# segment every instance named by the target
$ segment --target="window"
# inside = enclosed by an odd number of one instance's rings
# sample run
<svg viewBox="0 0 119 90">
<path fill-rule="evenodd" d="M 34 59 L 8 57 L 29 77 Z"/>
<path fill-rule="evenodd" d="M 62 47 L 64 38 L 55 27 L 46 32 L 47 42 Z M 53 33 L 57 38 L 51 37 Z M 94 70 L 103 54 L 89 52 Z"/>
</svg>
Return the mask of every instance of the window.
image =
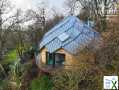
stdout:
<svg viewBox="0 0 119 90">
<path fill-rule="evenodd" d="M 62 34 L 57 37 L 62 41 L 62 42 L 68 39 L 69 37 L 69 35 L 65 33 Z"/>
<path fill-rule="evenodd" d="M 57 53 L 52 53 L 46 52 L 46 64 L 49 65 L 54 65 L 52 64 L 57 65 L 63 65 L 65 60 L 65 54 Z"/>
<path fill-rule="evenodd" d="M 55 56 L 55 63 L 56 65 L 60 65 L 64 64 L 65 59 L 65 55 L 64 54 L 56 53 Z"/>
</svg>

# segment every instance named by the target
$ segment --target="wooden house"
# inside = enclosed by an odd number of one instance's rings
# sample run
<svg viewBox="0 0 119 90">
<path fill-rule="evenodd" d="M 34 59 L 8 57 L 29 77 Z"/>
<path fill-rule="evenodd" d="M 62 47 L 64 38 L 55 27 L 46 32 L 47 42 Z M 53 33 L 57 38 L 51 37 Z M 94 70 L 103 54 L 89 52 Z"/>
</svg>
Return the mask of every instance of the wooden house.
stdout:
<svg viewBox="0 0 119 90">
<path fill-rule="evenodd" d="M 77 57 L 76 59 L 76 54 L 79 52 L 80 48 L 84 48 L 85 47 L 94 41 L 98 40 L 99 36 L 99 33 L 93 30 L 93 28 L 89 25 L 83 22 L 76 17 L 74 16 L 71 16 L 67 17 L 58 24 L 53 28 L 46 33 L 43 38 L 39 45 L 39 49 L 40 51 L 38 56 L 39 56 L 36 62 L 39 67 L 43 66 L 44 65 L 55 67 L 64 66 L 72 65 L 78 61 Z"/>
</svg>

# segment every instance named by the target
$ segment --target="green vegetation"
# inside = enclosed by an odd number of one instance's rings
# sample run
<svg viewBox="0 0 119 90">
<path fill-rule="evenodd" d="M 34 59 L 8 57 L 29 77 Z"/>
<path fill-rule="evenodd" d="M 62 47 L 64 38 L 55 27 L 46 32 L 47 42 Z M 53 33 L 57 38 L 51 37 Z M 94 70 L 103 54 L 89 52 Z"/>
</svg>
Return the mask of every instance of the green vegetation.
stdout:
<svg viewBox="0 0 119 90">
<path fill-rule="evenodd" d="M 43 76 L 41 76 L 33 80 L 32 80 L 30 88 L 30 90 L 52 90 L 53 84 L 51 80 L 50 78 L 49 80 L 49 77 L 45 75 Z"/>
<path fill-rule="evenodd" d="M 18 58 L 18 56 L 16 50 L 12 50 L 10 51 L 5 55 L 4 60 L 1 61 L 2 64 L 9 64 L 15 62 Z"/>
<path fill-rule="evenodd" d="M 52 78 L 54 85 L 53 90 L 80 90 L 78 89 L 85 90 L 102 90 L 103 86 L 102 88 L 103 81 L 102 80 L 103 77 L 96 66 L 94 66 L 87 64 L 80 64 L 80 67 L 74 68 L 73 66 L 71 69 L 67 70 L 64 69 L 58 70 L 57 71 L 53 73 L 53 80 Z"/>
<path fill-rule="evenodd" d="M 92 50 L 92 46 L 89 45 L 88 49 L 86 48 L 81 51 L 80 52 L 77 56 L 77 57 L 81 55 L 80 53 L 86 54 L 82 56 L 82 58 L 83 64 L 79 59 L 79 63 L 75 62 L 80 65 L 78 66 L 80 67 L 72 67 L 69 69 L 56 69 L 58 70 L 52 72 L 50 76 L 43 73 L 39 72 L 39 68 L 33 64 L 34 57 L 34 53 L 39 53 L 39 49 L 36 48 L 41 40 L 44 34 L 59 22 L 62 18 L 66 17 L 61 15 L 55 11 L 52 19 L 47 19 L 47 15 L 45 15 L 45 9 L 49 8 L 47 7 L 40 8 L 43 6 L 41 5 L 38 6 L 38 10 L 27 10 L 24 13 L 20 10 L 14 11 L 13 15 L 12 17 L 10 13 L 13 11 L 9 8 L 15 7 L 11 5 L 10 6 L 9 0 L 0 0 L 0 90 L 103 90 L 103 76 L 108 75 L 115 75 L 119 76 L 119 15 L 108 17 L 107 12 L 108 7 L 113 6 L 112 0 L 67 0 L 68 2 L 68 6 L 69 6 L 67 10 L 71 10 L 72 11 L 68 13 L 70 14 L 74 14 L 76 8 L 77 11 L 78 9 L 78 4 L 79 2 L 79 7 L 82 6 L 82 8 L 87 10 L 82 11 L 82 13 L 78 14 L 78 16 L 82 21 L 87 22 L 89 19 L 94 21 L 95 23 L 94 29 L 100 32 L 100 35 L 102 39 L 101 44 L 98 49 L 96 49 Z M 94 56 L 95 61 L 93 64 L 89 62 L 88 54 L 90 56 Z M 30 21 L 34 22 L 28 24 L 26 29 L 26 24 L 24 28 L 25 23 Z M 5 14 L 5 16 L 9 13 L 8 17 L 4 17 Z M 21 64 L 20 62 L 21 61 L 25 64 Z M 94 44 L 93 41 L 91 44 L 95 45 Z M 105 7 L 100 7 L 103 5 Z M 91 48 L 91 50 L 90 51 L 89 47 Z"/>
</svg>

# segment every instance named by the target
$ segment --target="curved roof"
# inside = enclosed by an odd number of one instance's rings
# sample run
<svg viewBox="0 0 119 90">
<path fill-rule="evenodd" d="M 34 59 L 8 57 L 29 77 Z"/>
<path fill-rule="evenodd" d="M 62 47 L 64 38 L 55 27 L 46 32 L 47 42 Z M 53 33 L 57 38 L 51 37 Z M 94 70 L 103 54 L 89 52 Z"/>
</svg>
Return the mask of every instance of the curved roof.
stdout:
<svg viewBox="0 0 119 90">
<path fill-rule="evenodd" d="M 94 39 L 99 36 L 98 32 L 94 31 L 93 30 L 89 25 L 85 24 L 80 20 L 76 17 L 74 16 L 70 16 L 66 18 L 57 25 L 44 35 L 44 36 L 39 46 L 41 50 L 44 47 L 46 47 L 50 53 L 54 52 L 59 49 L 62 48 L 69 52 L 70 53 L 75 54 L 77 52 L 77 48 L 79 48 L 83 46 L 88 44 L 89 43 Z"/>
</svg>

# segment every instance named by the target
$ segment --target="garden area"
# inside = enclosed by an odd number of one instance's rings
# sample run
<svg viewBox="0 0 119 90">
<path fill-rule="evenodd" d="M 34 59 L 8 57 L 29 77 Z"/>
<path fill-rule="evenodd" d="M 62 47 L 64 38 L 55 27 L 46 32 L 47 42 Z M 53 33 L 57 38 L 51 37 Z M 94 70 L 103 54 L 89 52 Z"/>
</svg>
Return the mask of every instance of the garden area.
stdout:
<svg viewBox="0 0 119 90">
<path fill-rule="evenodd" d="M 50 9 L 51 19 L 48 11 L 50 3 L 48 3 L 42 7 L 43 3 L 38 3 L 38 6 L 34 8 L 28 9 L 25 11 L 19 8 L 15 9 L 10 0 L 0 0 L 0 90 L 103 90 L 103 76 L 119 76 L 119 15 L 118 8 L 116 8 L 117 11 L 112 16 L 108 15 L 108 11 L 114 3 L 112 0 L 66 0 L 62 3 L 67 7 L 62 7 L 68 12 L 64 12 L 62 10 L 60 14 L 56 8 Z M 93 42 L 85 47 L 81 49 L 77 49 L 78 53 L 75 57 L 77 58 L 77 61 L 72 65 L 67 68 L 53 68 L 53 70 L 49 70 L 46 68 L 39 67 L 41 63 L 38 66 L 37 60 L 41 60 L 36 57 L 40 54 L 39 46 L 44 36 L 48 35 L 44 35 L 66 17 L 69 16 L 75 17 L 80 20 L 82 24 L 89 25 L 94 31 L 98 32 L 101 38 L 101 42 L 97 44 Z M 65 38 L 67 41 L 69 36 L 59 38 L 63 43 Z M 93 21 L 93 26 L 90 26 L 89 21 Z M 92 45 L 99 46 L 98 48 L 93 48 Z M 61 59 L 65 57 L 60 53 Z M 89 62 L 93 58 L 95 62 Z M 116 6 L 119 4 L 116 2 Z M 69 29 L 70 25 L 67 25 Z M 72 36 L 76 34 L 76 31 Z M 115 2 L 119 0 L 114 0 Z M 12 9 L 13 12 L 11 16 Z M 76 67 L 75 63 L 78 65 Z M 103 7 L 101 6 L 103 3 Z M 75 26 L 74 24 L 73 22 L 73 26 Z M 49 56 L 53 54 L 49 54 Z M 46 40 L 47 41 L 50 39 Z M 46 57 L 47 59 L 47 54 Z"/>
</svg>

